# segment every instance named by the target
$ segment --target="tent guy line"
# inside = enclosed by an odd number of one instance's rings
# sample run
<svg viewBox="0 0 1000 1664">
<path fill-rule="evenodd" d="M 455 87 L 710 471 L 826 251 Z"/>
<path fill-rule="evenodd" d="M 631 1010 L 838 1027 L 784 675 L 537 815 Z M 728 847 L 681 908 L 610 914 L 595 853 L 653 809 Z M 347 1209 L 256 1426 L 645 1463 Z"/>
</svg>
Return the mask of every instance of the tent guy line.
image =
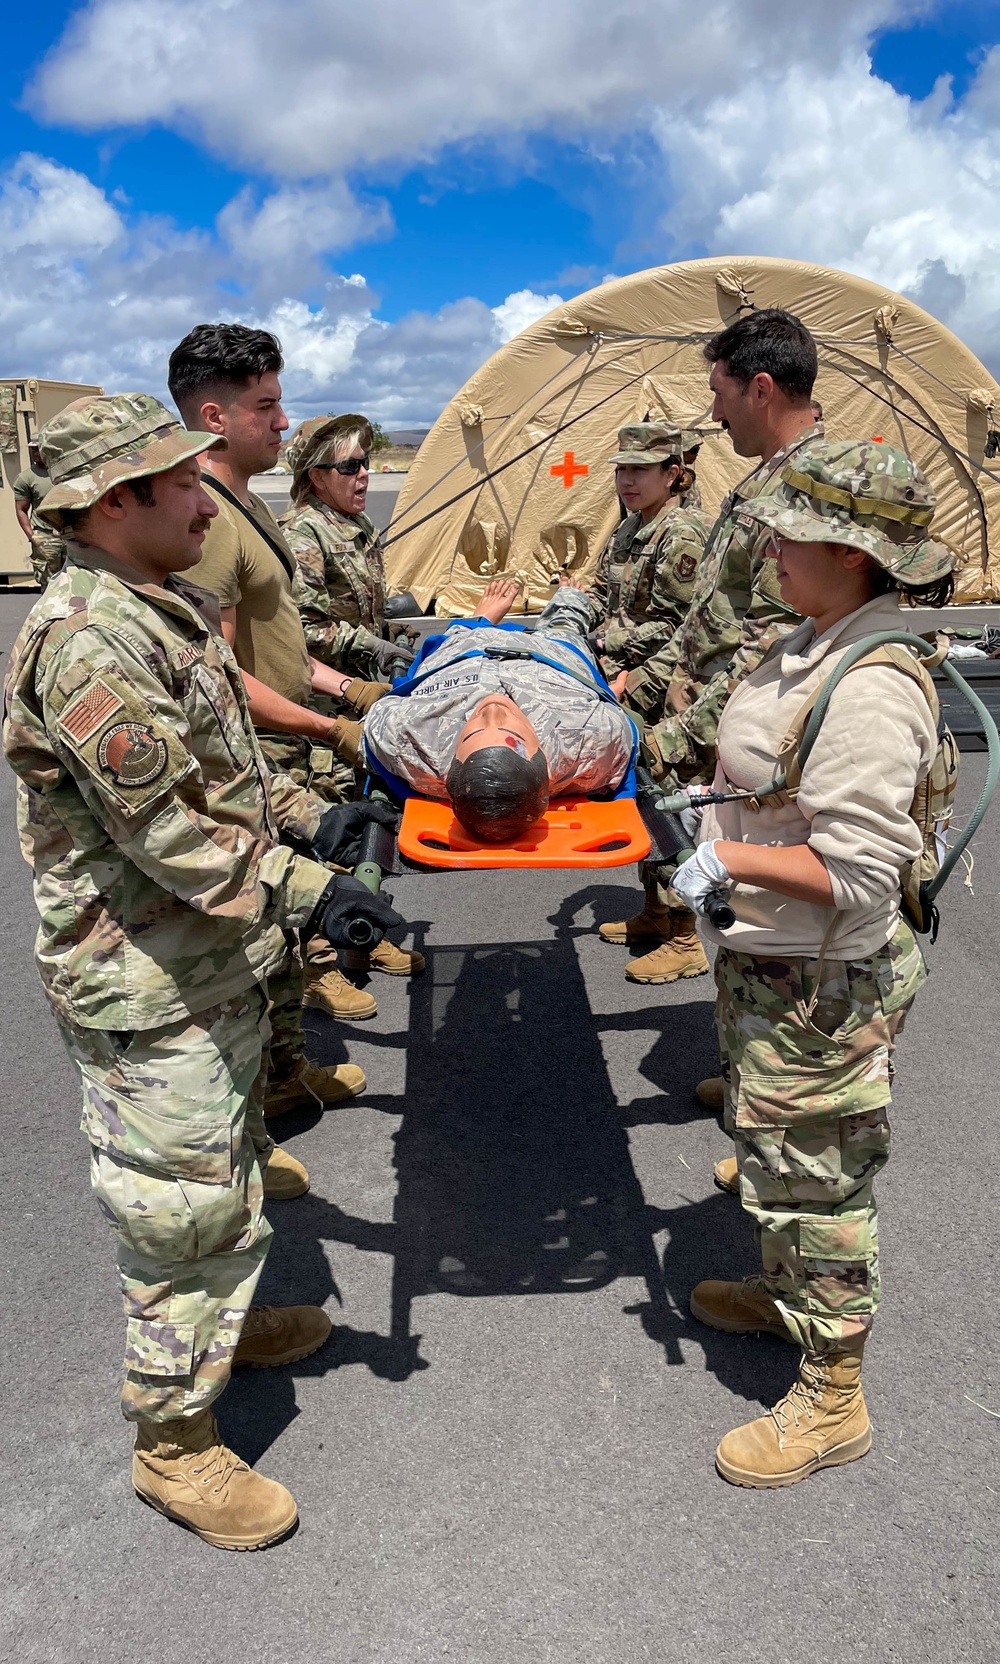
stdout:
<svg viewBox="0 0 1000 1664">
<path fill-rule="evenodd" d="M 675 354 L 668 355 L 621 384 L 611 393 L 559 425 L 550 433 L 484 474 L 471 484 L 410 525 L 395 530 L 383 540 L 383 549 L 424 525 L 466 496 L 478 490 L 535 451 L 548 444 L 575 424 L 618 396 L 629 386 L 662 368 Z M 951 442 L 944 433 L 928 426 L 842 367 L 827 360 L 825 367 L 846 377 L 891 409 L 900 420 L 911 423 L 937 440 L 947 451 L 977 471 L 1000 483 L 1000 475 L 980 464 Z M 603 331 L 591 334 L 595 350 L 606 344 L 621 342 L 667 341 L 681 345 L 695 344 L 712 338 L 703 332 L 686 335 L 646 335 L 612 336 Z M 433 481 L 417 499 L 404 510 L 401 518 L 429 495 L 462 464 L 457 462 L 443 474 Z M 510 421 L 558 376 L 552 375 L 535 389 L 503 422 Z M 856 342 L 816 336 L 817 344 L 840 350 Z M 888 370 L 881 372 L 886 381 L 906 397 L 914 397 Z M 976 494 L 985 529 L 986 509 L 974 480 L 966 468 L 967 477 Z M 920 363 L 888 342 L 888 346 L 922 370 Z M 592 360 L 575 380 L 582 381 L 595 367 Z M 962 397 L 954 388 L 934 377 L 939 384 L 956 397 Z M 485 435 L 472 450 L 482 450 L 488 440 Z M 496 440 L 496 432 L 488 437 Z"/>
<path fill-rule="evenodd" d="M 668 354 L 651 367 L 644 368 L 635 376 L 628 379 L 599 400 L 559 425 L 551 433 L 544 436 L 493 469 L 410 525 L 390 534 L 381 541 L 383 549 L 419 528 L 469 494 L 478 490 L 532 453 L 549 444 L 562 433 L 604 405 L 618 398 L 625 389 L 648 376 L 671 360 L 677 354 Z M 433 491 L 458 464 L 432 483 L 428 490 Z M 529 398 L 533 398 L 545 388 L 544 382 Z M 478 448 L 485 443 L 485 437 Z"/>
</svg>

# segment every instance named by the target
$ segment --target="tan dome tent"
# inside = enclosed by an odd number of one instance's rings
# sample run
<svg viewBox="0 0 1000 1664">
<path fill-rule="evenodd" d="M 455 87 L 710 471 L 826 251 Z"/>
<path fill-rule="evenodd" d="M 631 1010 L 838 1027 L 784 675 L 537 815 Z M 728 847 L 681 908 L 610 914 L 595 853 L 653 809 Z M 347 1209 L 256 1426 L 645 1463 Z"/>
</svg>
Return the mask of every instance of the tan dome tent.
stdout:
<svg viewBox="0 0 1000 1664">
<path fill-rule="evenodd" d="M 619 426 L 648 417 L 706 430 L 697 475 L 705 507 L 714 514 L 723 496 L 749 469 L 720 430 L 713 428 L 702 343 L 750 307 L 783 306 L 802 318 L 818 340 L 820 367 L 816 390 L 831 438 L 878 437 L 902 448 L 929 474 L 939 497 L 933 532 L 960 557 L 958 596 L 963 602 L 1000 600 L 1000 414 L 1000 390 L 981 363 L 953 334 L 911 301 L 866 280 L 820 266 L 768 258 L 732 257 L 668 265 L 607 283 L 558 308 L 503 346 L 449 403 L 424 442 L 398 499 L 387 541 L 389 577 L 395 590 L 412 590 L 423 606 L 436 596 L 438 614 L 468 614 L 492 574 L 507 570 L 525 580 L 527 610 L 537 610 L 551 593 L 551 577 L 562 564 L 587 575 L 619 517 L 609 458 Z"/>
</svg>

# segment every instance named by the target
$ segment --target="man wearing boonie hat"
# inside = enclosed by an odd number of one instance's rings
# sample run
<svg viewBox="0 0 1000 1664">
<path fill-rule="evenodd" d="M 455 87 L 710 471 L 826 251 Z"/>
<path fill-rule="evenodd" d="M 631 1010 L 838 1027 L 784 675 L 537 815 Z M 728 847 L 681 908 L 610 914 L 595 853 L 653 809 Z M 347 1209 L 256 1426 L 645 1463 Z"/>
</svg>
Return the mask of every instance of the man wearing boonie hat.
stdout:
<svg viewBox="0 0 1000 1664">
<path fill-rule="evenodd" d="M 321 925 L 332 941 L 345 940 L 345 920 L 360 914 L 381 930 L 399 920 L 382 899 L 279 843 L 279 831 L 326 839 L 326 806 L 283 776 L 270 777 L 250 721 L 242 678 L 221 632 L 217 598 L 176 575 L 195 566 L 216 506 L 201 485 L 199 456 L 225 440 L 184 429 L 156 399 L 136 393 L 75 400 L 41 430 L 38 443 L 52 482 L 41 511 L 67 540 L 67 563 L 29 613 L 12 653 L 6 683 L 5 754 L 16 775 L 21 849 L 33 869 L 40 921 L 35 960 L 67 1050 L 81 1074 L 93 1190 L 116 1235 L 127 1323 L 123 1412 L 137 1427 L 132 1479 L 141 1497 L 220 1548 L 257 1548 L 290 1530 L 297 1510 L 285 1488 L 254 1473 L 221 1444 L 211 1407 L 235 1364 L 278 1365 L 314 1352 L 329 1335 L 330 1321 L 318 1307 L 251 1307 L 272 1231 L 262 1212 L 263 1193 L 292 1196 L 309 1187 L 302 1165 L 276 1155 L 262 1116 L 269 1028 L 267 978 L 286 962 L 285 933 Z M 352 1097 L 366 1085 L 361 1070 L 347 1066 L 329 1074 L 329 1096 Z"/>
<path fill-rule="evenodd" d="M 686 613 L 693 592 L 695 575 L 709 530 L 708 521 L 684 506 L 695 481 L 694 466 L 701 441 L 698 433 L 647 422 L 624 426 L 618 433 L 619 450 L 608 460 L 615 466 L 615 489 L 628 511 L 599 558 L 590 587 L 596 647 L 608 677 L 637 667 L 667 644 Z"/>
<path fill-rule="evenodd" d="M 767 793 L 766 785 L 794 762 L 810 705 L 848 649 L 868 637 L 909 628 L 899 601 L 944 606 L 953 593 L 954 556 L 928 535 L 936 499 L 927 478 L 899 449 L 866 441 L 816 444 L 783 466 L 774 492 L 747 501 L 746 510 L 763 530 L 781 594 L 804 621 L 734 690 L 720 718 L 714 790 L 756 795 L 705 807 L 697 852 L 673 876 L 677 893 L 702 916 L 708 894 L 726 893 L 736 921 L 722 933 L 702 919 L 702 934 L 716 946 L 717 1023 L 724 1064 L 726 1124 L 736 1143 L 737 1157 L 719 1166 L 756 1224 L 764 1274 L 740 1282 L 707 1280 L 692 1290 L 691 1311 L 700 1322 L 733 1333 L 767 1332 L 793 1342 L 803 1352 L 798 1380 L 771 1412 L 725 1435 L 715 1456 L 719 1472 L 734 1484 L 766 1488 L 796 1483 L 822 1467 L 846 1464 L 868 1452 L 872 1435 L 861 1383 L 862 1360 L 880 1293 L 874 1180 L 888 1160 L 892 1045 L 927 970 L 906 914 L 903 886 L 926 846 L 918 795 L 938 752 L 938 702 L 931 678 L 906 645 L 878 646 L 846 672 L 833 691 L 813 748 L 793 772 L 794 789 Z"/>
</svg>

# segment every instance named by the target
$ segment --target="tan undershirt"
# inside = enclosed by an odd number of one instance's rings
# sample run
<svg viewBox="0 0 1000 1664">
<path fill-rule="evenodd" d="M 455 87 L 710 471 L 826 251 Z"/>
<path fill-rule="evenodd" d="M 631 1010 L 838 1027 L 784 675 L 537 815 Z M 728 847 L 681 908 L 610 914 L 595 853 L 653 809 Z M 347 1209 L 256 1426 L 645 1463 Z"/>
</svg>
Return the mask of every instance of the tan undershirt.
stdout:
<svg viewBox="0 0 1000 1664">
<path fill-rule="evenodd" d="M 205 472 L 202 482 L 220 510 L 206 534 L 201 561 L 184 576 L 217 594 L 221 609 L 236 608 L 235 655 L 240 668 L 295 704 L 308 705 L 311 699 L 311 674 L 306 642 L 298 610 L 292 595 L 291 577 L 264 537 L 255 531 L 246 518 L 215 490 L 210 476 Z M 251 513 L 283 547 L 285 540 L 270 510 L 260 498 L 251 494 Z M 289 567 L 294 571 L 294 560 L 289 552 Z"/>
</svg>

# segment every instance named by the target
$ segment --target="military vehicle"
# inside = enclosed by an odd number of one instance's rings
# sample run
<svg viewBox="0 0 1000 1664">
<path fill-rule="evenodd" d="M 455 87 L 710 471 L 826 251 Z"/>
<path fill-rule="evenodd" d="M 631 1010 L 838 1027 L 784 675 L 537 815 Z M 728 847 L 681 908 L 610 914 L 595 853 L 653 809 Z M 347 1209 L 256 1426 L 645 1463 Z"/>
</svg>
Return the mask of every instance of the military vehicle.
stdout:
<svg viewBox="0 0 1000 1664">
<path fill-rule="evenodd" d="M 76 398 L 104 392 L 100 386 L 34 378 L 2 378 L 0 382 L 0 586 L 32 586 L 34 582 L 28 542 L 16 517 L 13 485 L 22 469 L 29 465 L 29 447 L 43 425 Z"/>
</svg>

